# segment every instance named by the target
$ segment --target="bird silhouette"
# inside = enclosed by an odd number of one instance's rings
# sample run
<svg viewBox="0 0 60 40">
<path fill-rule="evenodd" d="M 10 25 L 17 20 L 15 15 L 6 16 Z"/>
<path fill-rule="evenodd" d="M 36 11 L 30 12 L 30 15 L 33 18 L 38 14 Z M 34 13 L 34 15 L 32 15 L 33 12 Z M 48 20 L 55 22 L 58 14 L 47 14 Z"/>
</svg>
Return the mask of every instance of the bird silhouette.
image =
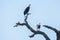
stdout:
<svg viewBox="0 0 60 40">
<path fill-rule="evenodd" d="M 29 5 L 24 11 L 24 15 L 28 14 L 30 7 L 31 4 L 29 4 Z"/>
<path fill-rule="evenodd" d="M 37 30 L 40 30 L 40 26 L 42 25 L 38 24 L 37 26 Z"/>
</svg>

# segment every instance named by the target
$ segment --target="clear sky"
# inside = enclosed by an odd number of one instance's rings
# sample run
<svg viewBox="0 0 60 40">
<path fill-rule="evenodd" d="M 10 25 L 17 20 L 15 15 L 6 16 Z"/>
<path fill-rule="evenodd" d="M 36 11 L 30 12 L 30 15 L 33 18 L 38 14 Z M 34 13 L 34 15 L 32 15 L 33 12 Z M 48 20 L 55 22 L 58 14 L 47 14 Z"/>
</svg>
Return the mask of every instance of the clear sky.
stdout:
<svg viewBox="0 0 60 40">
<path fill-rule="evenodd" d="M 13 27 L 15 24 L 16 23 L 19 21 L 22 22 L 20 23 L 24 22 L 24 17 L 23 12 L 26 7 L 30 4 L 31 4 L 31 7 L 29 12 L 31 13 L 29 16 L 27 22 L 28 20 L 28 22 L 32 27 L 32 28 L 36 30 L 36 25 L 40 23 L 42 25 L 47 24 L 45 25 L 49 25 L 57 29 L 58 31 L 60 28 L 60 0 L 0 0 L 0 40 L 45 40 L 45 38 L 41 35 L 37 35 L 32 38 L 29 38 L 29 36 L 33 33 L 29 31 L 29 28 L 28 30 L 26 26 L 19 26 L 15 28 Z M 56 40 L 56 35 L 54 31 L 50 30 L 49 30 L 46 28 L 45 27 L 41 26 L 41 31 L 45 32 L 49 37 L 51 40 Z"/>
</svg>

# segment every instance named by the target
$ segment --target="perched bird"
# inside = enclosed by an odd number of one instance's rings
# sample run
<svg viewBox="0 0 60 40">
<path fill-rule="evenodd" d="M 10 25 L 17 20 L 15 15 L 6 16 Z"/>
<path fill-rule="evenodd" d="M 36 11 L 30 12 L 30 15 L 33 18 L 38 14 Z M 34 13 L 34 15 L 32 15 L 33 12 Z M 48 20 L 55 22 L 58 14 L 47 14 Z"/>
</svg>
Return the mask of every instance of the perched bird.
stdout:
<svg viewBox="0 0 60 40">
<path fill-rule="evenodd" d="M 30 7 L 31 4 L 29 4 L 29 5 L 24 11 L 24 15 L 28 14 Z"/>
<path fill-rule="evenodd" d="M 38 24 L 37 26 L 37 30 L 40 30 L 40 26 L 42 25 Z"/>
</svg>

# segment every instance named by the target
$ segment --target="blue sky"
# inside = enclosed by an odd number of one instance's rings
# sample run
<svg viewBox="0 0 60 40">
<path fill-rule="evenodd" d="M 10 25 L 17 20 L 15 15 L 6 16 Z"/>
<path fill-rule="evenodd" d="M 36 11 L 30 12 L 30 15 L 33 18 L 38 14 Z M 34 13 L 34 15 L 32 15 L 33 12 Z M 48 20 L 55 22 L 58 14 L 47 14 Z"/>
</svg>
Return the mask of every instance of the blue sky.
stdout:
<svg viewBox="0 0 60 40">
<path fill-rule="evenodd" d="M 23 12 L 26 7 L 30 4 L 31 4 L 31 7 L 29 13 L 30 11 L 31 15 L 29 15 L 28 20 L 27 19 L 28 23 L 32 26 L 32 28 L 36 30 L 36 26 L 39 22 L 41 25 L 47 24 L 45 25 L 49 25 L 57 29 L 58 31 L 60 28 L 60 17 L 59 19 L 60 15 L 60 0 L 0 0 L 0 40 L 45 40 L 45 38 L 41 35 L 36 35 L 35 37 L 31 38 L 29 38 L 29 34 L 30 35 L 33 33 L 29 31 L 26 27 L 27 26 L 19 26 L 16 28 L 12 27 L 16 24 L 14 23 L 17 23 L 19 20 L 21 23 L 24 22 L 24 17 Z M 41 31 L 45 32 L 49 37 L 51 40 L 56 40 L 56 35 L 54 31 L 50 30 L 49 30 L 46 28 L 42 26 L 41 27 Z"/>
</svg>

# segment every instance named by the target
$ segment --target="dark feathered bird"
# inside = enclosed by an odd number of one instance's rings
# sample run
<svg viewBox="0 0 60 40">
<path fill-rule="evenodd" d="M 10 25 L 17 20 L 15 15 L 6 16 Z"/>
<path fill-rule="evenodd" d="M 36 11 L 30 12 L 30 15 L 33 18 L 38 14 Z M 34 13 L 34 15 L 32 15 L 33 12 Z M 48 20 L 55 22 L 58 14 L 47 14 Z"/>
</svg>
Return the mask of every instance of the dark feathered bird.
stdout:
<svg viewBox="0 0 60 40">
<path fill-rule="evenodd" d="M 24 15 L 28 14 L 30 7 L 31 4 L 29 4 L 29 5 L 24 11 Z"/>
<path fill-rule="evenodd" d="M 37 30 L 39 30 L 41 25 L 39 23 L 37 26 Z"/>
</svg>

